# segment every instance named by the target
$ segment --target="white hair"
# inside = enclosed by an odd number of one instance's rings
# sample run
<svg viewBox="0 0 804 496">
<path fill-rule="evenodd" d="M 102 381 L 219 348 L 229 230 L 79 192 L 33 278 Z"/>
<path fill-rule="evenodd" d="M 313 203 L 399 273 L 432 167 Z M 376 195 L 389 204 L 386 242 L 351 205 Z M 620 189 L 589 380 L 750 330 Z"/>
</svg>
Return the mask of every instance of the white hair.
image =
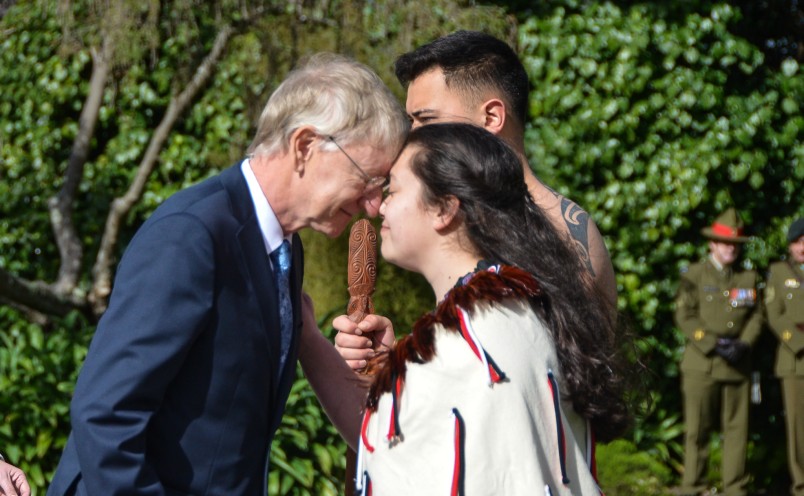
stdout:
<svg viewBox="0 0 804 496">
<path fill-rule="evenodd" d="M 328 53 L 321 53 L 312 56 L 291 72 L 270 97 L 261 115 L 255 137 L 248 150 L 248 154 L 271 154 L 287 150 L 291 134 L 301 126 L 310 125 L 323 136 L 335 136 L 342 145 L 353 143 L 369 145 L 373 147 L 400 150 L 410 125 L 401 106 L 392 93 L 377 75 L 365 65 L 344 56 Z"/>
</svg>

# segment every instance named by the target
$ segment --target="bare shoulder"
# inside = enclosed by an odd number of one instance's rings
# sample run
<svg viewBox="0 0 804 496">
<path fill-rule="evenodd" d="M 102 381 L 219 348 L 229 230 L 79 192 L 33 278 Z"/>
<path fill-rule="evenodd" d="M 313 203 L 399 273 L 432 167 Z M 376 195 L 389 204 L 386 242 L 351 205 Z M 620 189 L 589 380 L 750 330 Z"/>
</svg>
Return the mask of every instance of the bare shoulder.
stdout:
<svg viewBox="0 0 804 496">
<path fill-rule="evenodd" d="M 592 268 L 591 272 L 599 289 L 605 294 L 609 296 L 612 302 L 616 304 L 617 292 L 616 279 L 614 270 L 610 255 L 603 238 L 597 226 L 593 220 L 589 219 L 587 224 L 588 242 L 588 249 L 590 264 Z"/>
<path fill-rule="evenodd" d="M 585 210 L 575 202 L 536 180 L 528 185 L 536 204 L 540 206 L 558 229 L 567 232 L 581 258 L 601 291 L 616 301 L 616 280 L 610 256 L 598 227 Z"/>
</svg>

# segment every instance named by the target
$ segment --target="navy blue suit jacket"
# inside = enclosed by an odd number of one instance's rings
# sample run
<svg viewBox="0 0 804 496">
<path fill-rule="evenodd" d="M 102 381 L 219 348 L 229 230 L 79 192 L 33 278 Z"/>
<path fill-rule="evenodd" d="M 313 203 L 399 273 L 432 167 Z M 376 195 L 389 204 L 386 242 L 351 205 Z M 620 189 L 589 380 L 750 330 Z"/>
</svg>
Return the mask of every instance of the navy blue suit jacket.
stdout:
<svg viewBox="0 0 804 496">
<path fill-rule="evenodd" d="M 77 383 L 70 410 L 73 430 L 47 495 L 84 494 L 96 496 L 135 495 L 264 495 L 270 443 L 279 424 L 295 373 L 301 322 L 300 303 L 303 269 L 302 241 L 294 234 L 291 282 L 294 326 L 287 358 L 280 364 L 281 337 L 276 292 L 269 260 L 247 185 L 238 164 L 203 182 L 171 196 L 138 230 L 119 264 L 109 307 L 99 324 Z"/>
</svg>

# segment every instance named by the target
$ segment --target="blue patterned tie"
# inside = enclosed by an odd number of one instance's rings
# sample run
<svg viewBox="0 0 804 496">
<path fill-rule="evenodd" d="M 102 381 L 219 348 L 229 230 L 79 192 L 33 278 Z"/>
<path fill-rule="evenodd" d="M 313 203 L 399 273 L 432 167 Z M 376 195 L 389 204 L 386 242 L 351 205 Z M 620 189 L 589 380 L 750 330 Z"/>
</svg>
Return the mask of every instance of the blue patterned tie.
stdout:
<svg viewBox="0 0 804 496">
<path fill-rule="evenodd" d="M 279 310 L 281 329 L 280 370 L 284 368 L 292 336 L 293 313 L 290 295 L 289 280 L 291 260 L 290 243 L 285 239 L 281 245 L 270 254 L 278 296 Z"/>
</svg>

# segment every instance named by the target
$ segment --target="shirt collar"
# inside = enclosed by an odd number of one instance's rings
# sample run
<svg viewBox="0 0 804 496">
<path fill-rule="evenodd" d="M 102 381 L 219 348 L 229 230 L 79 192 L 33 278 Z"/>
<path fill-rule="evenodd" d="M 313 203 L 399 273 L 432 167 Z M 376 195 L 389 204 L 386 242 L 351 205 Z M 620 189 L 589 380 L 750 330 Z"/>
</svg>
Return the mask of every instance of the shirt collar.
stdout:
<svg viewBox="0 0 804 496">
<path fill-rule="evenodd" d="M 733 264 L 727 265 L 722 264 L 717 261 L 714 256 L 710 253 L 708 257 L 711 263 L 718 272 L 725 273 L 727 274 L 731 272 L 731 267 L 732 269 Z"/>
<path fill-rule="evenodd" d="M 283 236 L 283 232 L 278 220 L 259 184 L 253 171 L 250 164 L 250 160 L 247 157 L 241 164 L 241 170 L 245 179 L 254 205 L 258 223 L 261 231 L 267 252 L 270 253 L 280 246 L 284 239 L 290 240 L 290 236 L 287 237 Z"/>
</svg>

